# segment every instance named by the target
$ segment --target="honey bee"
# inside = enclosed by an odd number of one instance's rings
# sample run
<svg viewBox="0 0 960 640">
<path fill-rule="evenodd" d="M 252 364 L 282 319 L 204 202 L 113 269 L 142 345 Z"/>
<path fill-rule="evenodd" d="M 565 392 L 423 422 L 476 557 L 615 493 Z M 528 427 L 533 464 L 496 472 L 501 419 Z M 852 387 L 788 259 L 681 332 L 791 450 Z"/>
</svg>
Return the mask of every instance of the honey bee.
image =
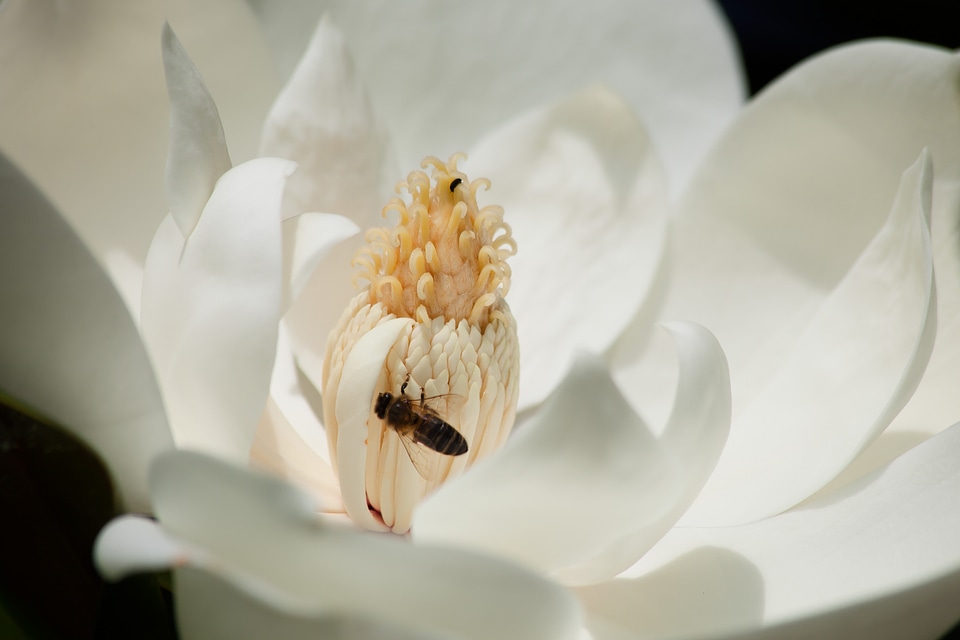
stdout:
<svg viewBox="0 0 960 640">
<path fill-rule="evenodd" d="M 421 389 L 419 403 L 405 395 L 409 379 L 401 385 L 399 397 L 385 391 L 377 396 L 374 412 L 385 424 L 396 432 L 409 458 L 420 475 L 427 479 L 426 463 L 416 445 L 420 445 L 443 455 L 456 456 L 465 454 L 468 450 L 467 441 L 459 431 L 444 420 L 436 410 L 430 406 L 429 402 L 442 396 L 427 398 Z"/>
</svg>

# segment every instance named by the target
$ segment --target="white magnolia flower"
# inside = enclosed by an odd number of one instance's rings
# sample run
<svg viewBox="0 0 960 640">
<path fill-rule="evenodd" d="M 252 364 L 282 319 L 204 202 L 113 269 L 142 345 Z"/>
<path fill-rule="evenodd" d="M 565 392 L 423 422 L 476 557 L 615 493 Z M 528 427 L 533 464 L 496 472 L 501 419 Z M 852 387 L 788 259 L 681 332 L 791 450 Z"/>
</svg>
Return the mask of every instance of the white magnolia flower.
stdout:
<svg viewBox="0 0 960 640">
<path fill-rule="evenodd" d="M 351 627 L 357 616 L 423 633 L 570 634 L 579 621 L 567 594 L 528 573 L 496 560 L 476 596 L 499 607 L 491 594 L 513 580 L 525 585 L 502 629 L 480 626 L 485 612 L 456 591 L 481 568 L 467 551 L 439 557 L 430 545 L 439 541 L 511 559 L 573 587 L 594 638 L 838 634 L 852 624 L 875 637 L 933 637 L 953 621 L 958 572 L 956 428 L 914 445 L 950 425 L 960 412 L 949 386 L 956 377 L 958 330 L 956 146 L 956 58 L 947 52 L 905 44 L 871 43 L 834 51 L 795 70 L 746 108 L 703 162 L 631 99 L 630 107 L 608 89 L 590 89 L 522 117 L 471 146 L 470 172 L 491 176 L 519 244 L 511 303 L 522 329 L 521 405 L 532 416 L 504 451 L 433 494 L 414 514 L 412 546 L 314 528 L 297 493 L 186 453 L 161 456 L 152 477 L 152 499 L 162 527 L 121 519 L 104 562 L 115 570 L 186 563 L 178 572 L 178 612 L 184 632 L 258 633 L 253 621 L 295 634 L 331 624 L 330 611 L 352 620 L 339 629 L 363 635 L 379 629 Z M 134 329 L 116 319 L 119 302 L 55 216 L 32 215 L 13 227 L 47 245 L 71 248 L 39 261 L 19 243 L 3 253 L 3 269 L 55 294 L 36 300 L 18 278 L 3 299 L 18 301 L 3 344 L 1 384 L 69 424 L 77 424 L 105 455 L 119 478 L 143 478 L 144 460 L 168 445 L 158 394 Z M 263 149 L 299 160 L 286 209 L 353 212 L 387 173 L 383 139 L 342 56 L 338 36 L 329 24 L 322 27 L 272 113 Z M 263 463 L 297 476 L 319 459 L 284 422 L 305 415 L 278 369 L 268 416 L 258 434 Z M 248 436 L 210 430 L 224 419 L 215 396 L 183 397 L 216 414 L 171 408 L 169 387 L 185 381 L 161 365 L 158 372 L 175 437 L 227 454 Z M 339 17 L 372 95 L 403 96 L 396 83 L 408 80 L 416 97 L 462 83 L 422 83 L 399 73 L 354 35 L 369 27 L 343 8 Z M 301 313 L 288 316 L 293 344 L 308 379 L 318 375 L 315 345 L 326 333 L 302 324 L 319 300 L 336 316 L 335 296 L 292 279 Z M 695 319 L 715 331 L 730 359 L 734 417 L 726 447 L 727 370 L 715 341 L 693 324 L 670 325 L 680 356 L 665 356 L 649 321 L 658 317 Z M 451 132 L 484 118 L 443 118 L 457 100 L 478 102 L 455 91 L 427 102 L 441 111 L 409 127 L 387 126 L 390 135 L 421 134 L 431 120 L 444 133 L 433 144 L 462 144 Z M 50 379 L 48 362 L 35 362 L 45 338 L 66 319 L 83 344 L 64 338 L 62 361 L 82 370 L 98 365 L 79 388 L 69 367 Z M 440 76 L 484 81 L 484 73 L 440 66 L 447 58 L 384 40 L 394 63 L 419 77 L 407 56 L 425 55 Z M 341 154 L 311 160 L 297 144 L 331 117 L 335 125 L 319 141 L 339 142 Z M 409 611 L 427 591 L 395 592 L 433 580 L 443 586 L 441 615 Z M 116 435 L 133 414 L 151 434 L 136 460 Z M 360 597 L 378 578 L 355 581 L 356 556 L 381 558 L 383 593 Z M 450 58 L 474 51 L 455 28 L 461 17 L 437 15 L 435 31 L 453 36 Z M 189 350 L 176 354 L 223 381 L 235 374 L 230 360 L 210 362 Z M 608 353 L 625 398 L 597 360 L 573 360 L 577 346 Z M 675 204 L 665 244 L 667 193 L 662 176 L 680 172 Z M 10 189 L 11 211 L 40 209 L 29 192 Z M 239 600 L 244 615 L 220 620 L 209 607 Z M 243 392 L 264 387 L 263 366 L 249 369 Z M 79 301 L 69 293 L 81 275 L 97 293 Z M 279 310 L 284 300 L 277 276 L 267 298 Z M 380 87 L 367 59 L 382 61 L 387 84 Z M 112 389 L 122 381 L 133 390 L 121 404 Z M 268 345 L 277 327 L 256 316 Z M 422 152 L 396 136 L 398 155 Z M 327 206 L 307 206 L 317 194 L 331 197 Z M 632 106 L 652 128 L 648 135 L 631 113 Z M 651 138 L 668 162 L 660 171 Z M 321 263 L 319 272 L 331 278 L 337 268 Z M 256 405 L 235 386 L 231 397 Z M 317 94 L 329 101 L 303 110 Z M 649 415 L 652 434 L 633 410 Z M 237 264 L 213 271 L 230 278 Z M 49 326 L 17 318 L 51 318 Z M 264 271 L 283 273 L 275 259 Z"/>
</svg>

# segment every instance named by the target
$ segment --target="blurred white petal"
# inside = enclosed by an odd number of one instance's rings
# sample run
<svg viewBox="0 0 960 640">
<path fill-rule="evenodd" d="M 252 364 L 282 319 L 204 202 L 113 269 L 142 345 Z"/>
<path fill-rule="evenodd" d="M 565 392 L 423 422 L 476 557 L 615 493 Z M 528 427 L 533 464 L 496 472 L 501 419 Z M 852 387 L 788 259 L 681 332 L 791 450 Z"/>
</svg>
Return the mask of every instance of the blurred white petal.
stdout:
<svg viewBox="0 0 960 640">
<path fill-rule="evenodd" d="M 632 109 L 647 123 L 672 179 L 671 193 L 678 194 L 704 154 L 738 110 L 744 93 L 734 40 L 717 8 L 709 2 L 668 3 L 631 0 L 608 0 L 589 4 L 564 0 L 530 3 L 505 1 L 433 3 L 428 0 L 398 3 L 381 0 L 360 3 L 348 0 L 320 4 L 298 1 L 250 0 L 282 65 L 287 68 L 309 38 L 309 29 L 325 10 L 341 28 L 355 55 L 358 72 L 367 84 L 373 104 L 396 142 L 402 166 L 414 166 L 427 154 L 442 157 L 473 146 L 482 135 L 514 115 L 560 99 L 591 84 L 604 83 L 623 95 Z"/>
<path fill-rule="evenodd" d="M 170 0 L 141 3 L 92 0 L 77 3 L 48 0 L 7 0 L 0 14 L 0 109 L 4 114 L 0 127 L 5 151 L 29 173 L 99 259 L 110 250 L 126 253 L 137 265 L 143 263 L 154 231 L 167 211 L 163 179 L 168 140 L 168 107 L 157 35 L 165 19 L 170 22 L 198 65 L 217 101 L 235 160 L 254 158 L 264 117 L 279 84 L 256 22 L 246 5 L 230 0 Z"/>
<path fill-rule="evenodd" d="M 879 639 L 940 637 L 957 619 L 957 594 L 960 589 L 960 512 L 955 507 L 960 478 L 960 424 L 927 441 L 884 468 L 839 491 L 778 516 L 754 524 L 716 528 L 675 527 L 625 578 L 577 590 L 590 618 L 649 638 L 711 637 L 728 638 L 866 637 Z"/>
<path fill-rule="evenodd" d="M 283 608 L 263 594 L 263 586 L 235 577 L 231 579 L 219 573 L 191 567 L 185 567 L 176 572 L 175 606 L 180 637 L 184 640 L 260 640 L 267 637 L 273 640 L 434 640 L 455 639 L 463 636 L 428 632 L 421 628 L 405 628 L 392 621 L 383 622 L 372 616 L 349 615 L 318 606 L 313 611 Z M 215 611 L 225 615 L 210 615 Z"/>
<path fill-rule="evenodd" d="M 151 471 L 151 492 L 162 531 L 133 531 L 122 520 L 112 526 L 98 543 L 98 557 L 114 570 L 154 567 L 167 549 L 180 547 L 181 553 L 166 553 L 180 568 L 175 571 L 178 622 L 183 638 L 261 637 L 266 625 L 273 625 L 270 637 L 301 639 L 308 628 L 315 632 L 333 619 L 346 618 L 419 632 L 420 637 L 559 639 L 575 637 L 580 624 L 579 607 L 571 594 L 557 585 L 502 560 L 448 548 L 416 546 L 398 538 L 358 532 L 317 522 L 311 500 L 288 485 L 196 453 L 175 452 L 159 457 Z M 249 619 L 251 627 L 245 631 L 230 618 Z M 230 616 L 210 615 L 211 610 L 235 612 Z M 131 535 L 112 535 L 120 529 Z"/>
<path fill-rule="evenodd" d="M 116 581 L 136 573 L 152 571 L 157 572 L 182 564 L 186 561 L 187 552 L 178 541 L 168 535 L 158 523 L 150 518 L 134 515 L 124 515 L 113 520 L 100 531 L 94 545 L 94 562 L 99 572 L 107 581 Z"/>
<path fill-rule="evenodd" d="M 153 456 L 173 446 L 156 379 L 139 335 L 121 299 L 96 260 L 54 208 L 16 167 L 0 154 L 0 274 L 0 305 L 0 389 L 75 432 L 103 457 L 127 509 L 148 511 L 146 469 Z"/>
</svg>

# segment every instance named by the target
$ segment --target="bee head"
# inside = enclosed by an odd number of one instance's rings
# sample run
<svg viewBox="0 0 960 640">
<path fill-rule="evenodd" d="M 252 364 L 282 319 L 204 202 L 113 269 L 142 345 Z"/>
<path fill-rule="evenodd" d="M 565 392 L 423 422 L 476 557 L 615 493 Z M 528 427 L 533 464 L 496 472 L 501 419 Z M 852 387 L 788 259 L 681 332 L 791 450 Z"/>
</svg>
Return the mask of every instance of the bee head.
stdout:
<svg viewBox="0 0 960 640">
<path fill-rule="evenodd" d="M 387 409 L 393 398 L 392 394 L 385 392 L 384 393 L 380 393 L 376 401 L 374 411 L 378 418 L 385 419 Z"/>
</svg>

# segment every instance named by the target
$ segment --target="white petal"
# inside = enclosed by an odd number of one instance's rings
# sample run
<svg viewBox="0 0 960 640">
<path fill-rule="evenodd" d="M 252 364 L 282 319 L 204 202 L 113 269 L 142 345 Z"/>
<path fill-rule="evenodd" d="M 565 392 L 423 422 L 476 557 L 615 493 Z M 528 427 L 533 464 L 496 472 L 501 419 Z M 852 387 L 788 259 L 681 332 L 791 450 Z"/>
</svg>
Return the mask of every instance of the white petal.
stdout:
<svg viewBox="0 0 960 640">
<path fill-rule="evenodd" d="M 171 108 L 170 127 L 170 147 L 167 158 L 166 179 L 167 198 L 171 214 L 183 237 L 189 237 L 218 180 L 232 165 L 229 157 L 217 108 L 198 70 L 169 25 L 165 22 L 162 33 L 162 46 L 165 76 Z"/>
<path fill-rule="evenodd" d="M 389 161 L 387 136 L 376 122 L 341 35 L 335 26 L 325 19 L 318 25 L 305 54 L 272 108 L 264 130 L 261 154 L 293 159 L 301 167 L 291 178 L 284 206 L 287 215 L 311 211 L 323 211 L 347 216 L 363 229 L 382 224 L 380 213 L 392 194 L 391 185 L 402 176 Z M 351 259 L 362 242 L 360 236 L 330 251 L 321 259 L 303 261 L 293 284 L 295 303 L 285 317 L 303 368 L 315 385 L 320 389 L 326 338 L 354 293 L 351 281 Z M 305 223 L 301 220 L 298 243 Z"/>
<path fill-rule="evenodd" d="M 953 422 L 960 413 L 960 394 L 956 393 L 956 382 L 960 376 L 960 268 L 960 215 L 956 214 L 960 206 L 960 191 L 957 187 L 960 178 L 957 174 L 960 165 L 960 143 L 944 148 L 939 145 L 934 149 L 936 170 L 931 228 L 937 288 L 937 337 L 933 353 L 917 391 L 880 439 L 888 438 L 873 451 L 882 462 L 885 451 L 902 452 L 910 448 L 902 444 L 937 433 Z M 955 126 L 956 122 L 955 118 L 937 118 L 934 122 Z M 960 65 L 960 61 L 955 54 L 952 61 L 954 69 Z M 861 467 L 864 472 L 872 469 L 872 465 L 866 463 Z"/>
<path fill-rule="evenodd" d="M 271 398 L 276 402 L 277 408 L 312 450 L 329 462 L 328 440 L 324 432 L 324 428 L 319 418 L 323 413 L 321 395 L 304 379 L 301 371 L 297 368 L 291 345 L 289 334 L 281 323 L 278 338 L 277 353 L 271 380 Z"/>
<path fill-rule="evenodd" d="M 14 166 L 0 154 L 0 279 L 0 389 L 75 432 L 104 458 L 127 509 L 147 511 L 146 470 L 150 459 L 173 445 L 153 371 L 137 331 L 122 301 L 93 257 L 58 213 Z"/>
<path fill-rule="evenodd" d="M 504 220 L 511 226 L 519 251 L 510 261 L 513 275 L 507 299 L 517 319 L 521 351 L 520 408 L 527 407 L 542 400 L 555 387 L 579 350 L 601 353 L 615 340 L 645 299 L 663 253 L 667 208 L 664 175 L 644 129 L 620 98 L 606 89 L 594 88 L 580 93 L 554 107 L 530 114 L 491 134 L 472 154 L 466 169 L 471 175 L 489 177 L 493 184 L 488 199 L 505 207 Z"/>
<path fill-rule="evenodd" d="M 678 353 L 680 373 L 671 413 L 659 441 L 676 458 L 686 474 L 685 501 L 692 502 L 710 476 L 727 440 L 731 416 L 730 377 L 725 356 L 715 337 L 703 327 L 689 322 L 676 321 L 660 325 L 670 333 Z"/>
<path fill-rule="evenodd" d="M 927 152 L 905 173 L 888 221 L 799 337 L 796 348 L 762 392 L 738 414 L 717 469 L 683 522 L 690 524 L 733 524 L 759 519 L 791 507 L 818 490 L 845 468 L 862 449 L 885 429 L 915 391 L 933 346 L 936 326 L 936 303 L 928 222 L 933 174 Z"/>
<path fill-rule="evenodd" d="M 143 268 L 142 264 L 132 259 L 129 254 L 116 250 L 108 250 L 102 257 L 102 265 L 109 275 L 113 283 L 128 309 L 133 321 L 138 325 L 140 317 L 140 304 L 143 275 Z"/>
<path fill-rule="evenodd" d="M 325 513 L 344 513 L 338 480 L 332 465 L 328 441 L 324 428 L 318 416 L 322 415 L 322 398 L 303 377 L 296 365 L 291 349 L 289 336 L 281 323 L 278 339 L 276 359 L 270 382 L 270 398 L 257 429 L 251 451 L 251 465 L 286 479 L 314 497 Z"/>
<path fill-rule="evenodd" d="M 960 59 L 944 50 L 895 42 L 868 42 L 835 49 L 798 66 L 759 96 L 711 154 L 686 197 L 672 227 L 670 289 L 660 312 L 663 316 L 687 318 L 709 327 L 718 337 L 731 363 L 735 415 L 766 386 L 796 345 L 808 323 L 884 222 L 902 172 L 926 145 L 937 169 L 933 187 L 933 244 L 939 285 L 939 346 L 932 355 L 928 385 L 923 382 L 890 433 L 857 468 L 860 474 L 948 425 L 960 412 L 960 395 L 951 392 L 957 377 L 955 350 L 960 342 L 959 244 L 954 240 L 958 203 L 957 172 L 960 167 L 960 104 L 945 87 L 954 85 L 960 71 Z M 637 407 L 658 407 L 660 416 L 666 411 L 663 395 L 669 391 L 670 349 L 632 351 L 626 339 L 616 346 L 618 380 L 640 396 L 631 399 Z"/>
<path fill-rule="evenodd" d="M 289 198 L 292 212 L 325 211 L 346 215 L 365 226 L 375 223 L 396 179 L 393 168 L 387 166 L 387 139 L 375 120 L 340 33 L 326 18 L 320 23 L 300 64 L 274 103 L 264 128 L 261 155 L 282 157 L 296 161 L 303 171 L 291 178 Z"/>
<path fill-rule="evenodd" d="M 337 445 L 338 471 L 344 505 L 349 516 L 359 525 L 370 530 L 389 530 L 384 524 L 373 517 L 369 510 L 366 493 L 367 442 L 369 430 L 368 422 L 377 388 L 384 388 L 380 378 L 384 375 L 386 356 L 402 332 L 408 329 L 413 321 L 405 318 L 394 318 L 373 328 L 358 340 L 344 363 L 336 399 L 335 414 L 338 422 Z"/>
<path fill-rule="evenodd" d="M 415 540 L 461 545 L 512 558 L 573 585 L 607 580 L 634 563 L 676 522 L 696 496 L 719 455 L 730 424 L 729 381 L 722 352 L 710 334 L 696 325 L 676 324 L 670 327 L 678 346 L 683 374 L 671 423 L 660 442 L 651 435 L 614 386 L 603 362 L 596 358 L 581 358 L 537 416 L 517 433 L 502 452 L 475 466 L 469 473 L 443 487 L 422 503 L 414 516 L 412 531 Z"/>
<path fill-rule="evenodd" d="M 907 404 L 883 434 L 834 481 L 833 486 L 840 486 L 877 468 L 905 452 L 926 438 L 939 432 L 960 413 L 960 394 L 956 393 L 957 381 L 960 377 L 960 264 L 960 218 L 955 211 L 935 208 L 932 224 L 934 262 L 937 285 L 937 335 L 932 355 L 919 386 Z"/>
<path fill-rule="evenodd" d="M 225 578 L 220 573 L 186 567 L 175 572 L 175 606 L 179 636 L 185 640 L 292 640 L 435 640 L 454 639 L 461 636 L 428 633 L 422 629 L 402 628 L 394 622 L 384 623 L 372 617 L 362 617 L 327 611 L 325 607 L 316 607 L 314 611 L 300 609 L 288 610 L 272 602 L 262 585 L 240 577 Z"/>
<path fill-rule="evenodd" d="M 104 578 L 110 581 L 116 581 L 135 573 L 151 571 L 161 571 L 185 563 L 187 552 L 178 541 L 168 535 L 158 523 L 151 519 L 134 515 L 126 515 L 117 518 L 106 525 L 99 533 L 94 544 L 94 561 L 97 569 Z"/>
<path fill-rule="evenodd" d="M 927 441 L 883 469 L 831 495 L 784 514 L 754 524 L 723 528 L 676 528 L 629 573 L 636 576 L 578 590 L 590 616 L 644 637 L 703 637 L 786 638 L 809 637 L 938 638 L 957 620 L 956 595 L 960 589 L 960 512 L 955 507 L 960 478 L 960 429 L 959 425 Z"/>
<path fill-rule="evenodd" d="M 270 372 L 274 362 L 280 311 L 282 267 L 281 263 L 280 208 L 285 179 L 294 168 L 291 162 L 274 159 L 263 159 L 247 162 L 227 172 L 219 181 L 191 237 L 185 241 L 169 216 L 159 230 L 145 268 L 142 326 L 147 345 L 157 369 L 177 446 L 198 448 L 246 463 L 255 428 L 267 397 Z"/>
<path fill-rule="evenodd" d="M 418 547 L 402 539 L 319 525 L 309 500 L 292 487 L 197 454 L 177 452 L 159 458 L 150 476 L 159 520 L 172 534 L 202 549 L 210 560 L 202 568 L 214 572 L 268 606 L 300 618 L 344 616 L 385 623 L 442 637 L 544 639 L 573 637 L 579 622 L 579 610 L 573 597 L 558 586 L 506 562 L 453 549 Z M 210 630 L 215 614 L 199 615 L 207 597 L 220 600 L 224 594 L 190 590 L 196 586 L 179 582 L 188 572 L 177 572 L 179 608 L 181 624 L 193 622 Z M 219 615 L 239 615 L 229 608 Z M 195 635 L 195 630 L 187 628 L 184 637 Z"/>
<path fill-rule="evenodd" d="M 618 91 L 651 127 L 654 140 L 663 153 L 677 193 L 705 151 L 737 111 L 743 93 L 734 42 L 716 7 L 706 2 L 685 2 L 682 7 L 655 1 L 617 0 L 589 4 L 559 0 L 532 3 L 451 1 L 438 5 L 428 0 L 399 3 L 386 1 L 357 3 L 349 0 L 324 4 L 353 48 L 359 72 L 397 145 L 402 166 L 414 167 L 425 154 L 443 157 L 473 146 L 482 134 L 516 114 L 559 99 L 590 84 L 603 83 Z M 292 42 L 305 42 L 303 23 L 316 18 L 318 8 L 302 3 L 254 2 L 267 25 L 268 37 L 284 59 Z"/>
<path fill-rule="evenodd" d="M 343 512 L 341 500 L 338 481 L 329 460 L 316 453 L 300 435 L 277 406 L 276 402 L 271 398 L 257 427 L 251 449 L 250 463 L 253 468 L 261 469 L 286 480 L 310 494 L 324 511 Z"/>
<path fill-rule="evenodd" d="M 285 234 L 287 225 L 294 225 L 293 234 L 295 236 L 290 257 L 289 274 L 286 279 L 290 288 L 289 299 L 294 302 L 303 291 L 310 277 L 327 255 L 336 245 L 358 233 L 360 228 L 348 218 L 334 214 L 314 213 L 305 213 L 292 220 L 284 221 Z M 336 304 L 334 300 L 329 300 L 328 307 Z M 321 269 L 321 273 L 328 273 Z"/>
<path fill-rule="evenodd" d="M 245 5 L 229 0 L 206 0 L 124 3 L 100 0 L 78 3 L 8 0 L 0 14 L 0 98 L 4 115 L 0 127 L 4 148 L 38 183 L 99 258 L 110 250 L 126 253 L 137 265 L 142 265 L 153 234 L 167 210 L 163 180 L 168 138 L 168 107 L 160 57 L 159 34 L 165 19 L 174 26 L 216 97 L 234 158 L 249 159 L 256 153 L 261 123 L 279 86 L 257 25 Z"/>
</svg>

